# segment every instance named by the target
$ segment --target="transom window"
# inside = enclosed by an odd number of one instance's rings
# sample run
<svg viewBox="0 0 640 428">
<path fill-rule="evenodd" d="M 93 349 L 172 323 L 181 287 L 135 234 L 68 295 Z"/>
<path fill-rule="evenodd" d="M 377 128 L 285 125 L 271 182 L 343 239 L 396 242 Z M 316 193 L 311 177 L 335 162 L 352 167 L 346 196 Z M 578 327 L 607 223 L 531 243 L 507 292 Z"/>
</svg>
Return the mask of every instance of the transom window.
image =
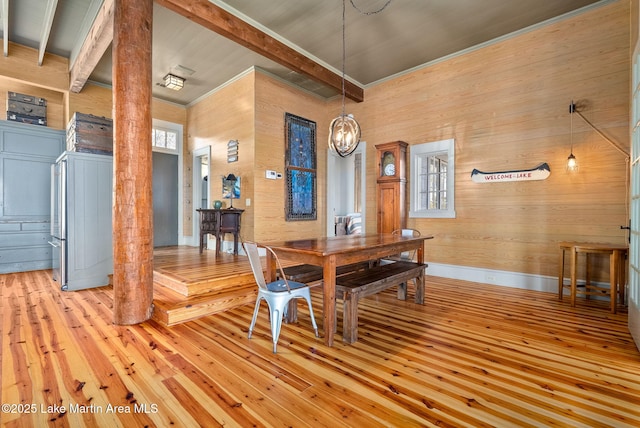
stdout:
<svg viewBox="0 0 640 428">
<path fill-rule="evenodd" d="M 410 213 L 410 217 L 439 218 L 455 218 L 454 201 L 454 139 L 440 141 L 421 144 L 411 146 Z"/>
<path fill-rule="evenodd" d="M 171 130 L 160 128 L 152 128 L 152 146 L 155 148 L 164 150 L 169 151 L 178 151 L 178 132 Z"/>
</svg>

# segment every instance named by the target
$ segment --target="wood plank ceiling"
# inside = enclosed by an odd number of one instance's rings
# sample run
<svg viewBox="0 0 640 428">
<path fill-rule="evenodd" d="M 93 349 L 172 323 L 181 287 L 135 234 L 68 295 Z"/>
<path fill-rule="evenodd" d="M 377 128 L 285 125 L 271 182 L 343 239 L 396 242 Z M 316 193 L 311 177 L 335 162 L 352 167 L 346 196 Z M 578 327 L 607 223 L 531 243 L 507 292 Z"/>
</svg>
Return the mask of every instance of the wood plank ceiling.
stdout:
<svg viewBox="0 0 640 428">
<path fill-rule="evenodd" d="M 154 97 L 186 105 L 252 67 L 257 67 L 319 96 L 328 98 L 340 94 L 342 67 L 342 0 L 270 0 L 269 6 L 244 0 L 157 0 L 154 6 L 153 65 Z M 354 99 L 361 99 L 362 88 L 416 67 L 514 33 L 586 7 L 597 7 L 617 0 L 556 0 L 550 3 L 534 0 L 370 0 L 346 0 L 346 56 L 347 94 Z M 46 62 L 45 52 L 70 58 L 72 80 L 69 89 L 78 90 L 87 79 L 109 85 L 111 81 L 111 59 L 108 9 L 113 0 L 0 0 L 4 56 L 10 55 L 9 40 L 38 49 L 39 63 Z M 184 90 L 174 91 L 162 86 L 162 79 L 169 71 L 187 78 Z M 207 11 L 208 16 L 197 15 L 196 10 Z M 385 8 L 381 13 L 369 13 Z"/>
</svg>

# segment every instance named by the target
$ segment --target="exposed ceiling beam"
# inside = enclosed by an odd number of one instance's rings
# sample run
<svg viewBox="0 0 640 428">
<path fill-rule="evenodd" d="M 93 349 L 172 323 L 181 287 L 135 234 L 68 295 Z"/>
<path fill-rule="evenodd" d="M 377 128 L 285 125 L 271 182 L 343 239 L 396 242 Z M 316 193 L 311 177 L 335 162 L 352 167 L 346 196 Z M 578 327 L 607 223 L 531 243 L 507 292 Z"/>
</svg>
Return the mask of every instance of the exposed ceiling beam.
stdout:
<svg viewBox="0 0 640 428">
<path fill-rule="evenodd" d="M 3 44 L 4 56 L 7 57 L 8 55 L 9 31 L 8 24 L 9 26 L 9 0 L 1 0 L 2 2 L 1 7 L 2 5 L 2 13 L 3 35 Z"/>
<path fill-rule="evenodd" d="M 158 4 L 183 16 L 263 56 L 316 81 L 325 84 L 342 92 L 342 76 L 335 73 L 274 38 L 254 27 L 225 10 L 207 0 L 154 0 Z M 351 82 L 345 80 L 345 96 L 357 102 L 362 102 L 364 98 L 364 90 Z"/>
<path fill-rule="evenodd" d="M 114 0 L 105 0 L 96 16 L 93 24 L 86 37 L 70 71 L 70 91 L 76 93 L 80 92 L 91 74 L 113 40 Z"/>
<path fill-rule="evenodd" d="M 39 45 L 38 65 L 41 66 L 42 65 L 52 26 L 58 2 L 58 0 L 48 0 L 46 7 L 45 14 L 42 26 L 42 30 L 40 38 Z"/>
</svg>

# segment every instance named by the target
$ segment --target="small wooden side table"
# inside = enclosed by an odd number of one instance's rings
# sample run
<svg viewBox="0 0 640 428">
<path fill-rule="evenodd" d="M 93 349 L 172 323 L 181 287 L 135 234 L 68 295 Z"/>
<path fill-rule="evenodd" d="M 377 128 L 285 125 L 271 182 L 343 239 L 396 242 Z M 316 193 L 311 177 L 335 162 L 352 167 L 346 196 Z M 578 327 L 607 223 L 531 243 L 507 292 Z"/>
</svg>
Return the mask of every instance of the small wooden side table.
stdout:
<svg viewBox="0 0 640 428">
<path fill-rule="evenodd" d="M 206 239 L 208 234 L 214 235 L 216 239 L 216 256 L 220 255 L 221 245 L 225 233 L 232 233 L 234 236 L 234 254 L 238 256 L 238 245 L 241 220 L 241 215 L 245 210 L 233 208 L 225 209 L 197 209 L 196 211 L 200 213 L 200 228 L 199 251 L 201 255 L 206 245 Z"/>
<path fill-rule="evenodd" d="M 625 267 L 625 262 L 629 246 L 623 245 L 592 243 L 560 242 L 560 265 L 558 283 L 559 300 L 563 300 L 564 280 L 565 253 L 568 251 L 570 255 L 570 289 L 571 307 L 575 306 L 576 298 L 577 293 L 585 294 L 587 298 L 591 295 L 596 295 L 609 294 L 611 303 L 611 312 L 616 314 L 618 294 L 624 302 L 626 268 Z M 610 259 L 610 288 L 608 289 L 590 284 L 590 275 L 589 254 L 608 254 Z M 586 283 L 584 292 L 577 290 L 577 274 L 578 254 L 583 252 L 586 256 Z"/>
</svg>

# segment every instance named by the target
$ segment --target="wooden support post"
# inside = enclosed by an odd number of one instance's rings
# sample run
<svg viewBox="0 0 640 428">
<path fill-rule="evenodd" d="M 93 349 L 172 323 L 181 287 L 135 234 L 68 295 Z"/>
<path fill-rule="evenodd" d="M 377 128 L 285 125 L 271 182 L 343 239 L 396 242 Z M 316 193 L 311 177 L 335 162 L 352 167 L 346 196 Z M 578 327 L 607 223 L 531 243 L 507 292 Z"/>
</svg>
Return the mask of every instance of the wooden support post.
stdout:
<svg viewBox="0 0 640 428">
<path fill-rule="evenodd" d="M 152 149 L 150 140 L 152 127 L 151 104 L 151 81 L 153 0 L 115 0 L 114 15 L 113 68 L 114 168 L 113 238 L 114 252 L 114 323 L 124 325 L 139 323 L 149 319 L 152 313 L 153 287 L 153 224 L 152 201 Z"/>
</svg>

